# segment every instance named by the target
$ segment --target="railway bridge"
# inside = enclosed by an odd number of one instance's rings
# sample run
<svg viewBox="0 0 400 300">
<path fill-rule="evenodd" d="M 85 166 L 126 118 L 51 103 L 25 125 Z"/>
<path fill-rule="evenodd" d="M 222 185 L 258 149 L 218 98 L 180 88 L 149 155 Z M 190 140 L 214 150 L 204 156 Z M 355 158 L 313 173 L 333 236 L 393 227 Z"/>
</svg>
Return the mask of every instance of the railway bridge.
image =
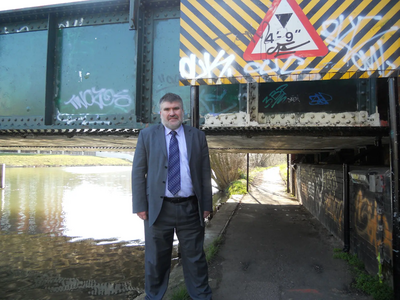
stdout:
<svg viewBox="0 0 400 300">
<path fill-rule="evenodd" d="M 380 1 L 254 0 L 112 0 L 89 0 L 61 4 L 0 11 L 0 150 L 31 149 L 65 149 L 123 151 L 134 150 L 139 130 L 160 122 L 158 101 L 165 92 L 175 92 L 184 99 L 185 122 L 206 132 L 211 151 L 251 153 L 288 153 L 291 193 L 335 235 L 344 242 L 345 248 L 363 259 L 368 270 L 383 277 L 395 287 L 396 299 L 400 299 L 399 282 L 399 150 L 398 135 L 399 125 L 400 3 L 395 0 Z"/>
</svg>

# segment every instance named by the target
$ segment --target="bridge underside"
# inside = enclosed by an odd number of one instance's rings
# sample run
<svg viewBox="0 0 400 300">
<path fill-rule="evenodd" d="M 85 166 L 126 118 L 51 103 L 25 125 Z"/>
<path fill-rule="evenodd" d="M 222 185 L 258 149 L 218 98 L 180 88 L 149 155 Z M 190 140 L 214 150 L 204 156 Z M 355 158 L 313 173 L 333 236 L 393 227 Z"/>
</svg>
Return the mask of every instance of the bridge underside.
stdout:
<svg viewBox="0 0 400 300">
<path fill-rule="evenodd" d="M 328 152 L 343 149 L 355 149 L 369 145 L 384 144 L 389 144 L 388 129 L 380 127 L 374 128 L 312 128 L 297 128 L 269 129 L 258 127 L 233 127 L 229 128 L 204 128 L 211 151 L 236 152 L 263 153 L 307 153 Z M 0 137 L 2 141 L 0 150 L 25 149 L 73 149 L 85 151 L 101 150 L 106 151 L 119 151 L 134 150 L 139 132 L 138 130 L 127 129 L 123 130 L 77 130 L 9 131 L 3 131 Z"/>
</svg>

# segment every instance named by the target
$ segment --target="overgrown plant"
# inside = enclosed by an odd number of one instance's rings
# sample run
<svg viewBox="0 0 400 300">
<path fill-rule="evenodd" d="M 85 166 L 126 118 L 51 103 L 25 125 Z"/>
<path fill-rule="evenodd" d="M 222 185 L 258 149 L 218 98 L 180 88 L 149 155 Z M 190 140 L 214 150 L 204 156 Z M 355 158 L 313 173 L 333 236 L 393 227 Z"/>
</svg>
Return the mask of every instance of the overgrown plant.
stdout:
<svg viewBox="0 0 400 300">
<path fill-rule="evenodd" d="M 240 179 L 242 180 L 237 180 L 231 183 L 228 189 L 228 192 L 229 196 L 234 195 L 243 195 L 247 193 L 247 185 L 246 180 Z"/>
<path fill-rule="evenodd" d="M 244 161 L 245 154 L 241 153 L 220 153 L 214 152 L 210 154 L 210 159 L 212 171 L 212 177 L 216 183 L 220 191 L 226 191 L 232 182 L 237 181 L 240 177 L 240 169 L 243 169 Z"/>
<path fill-rule="evenodd" d="M 363 262 L 354 254 L 353 255 L 346 252 L 344 252 L 340 249 L 334 249 L 334 258 L 342 259 L 348 262 L 351 267 L 355 282 L 354 281 L 353 287 L 369 295 L 373 296 L 374 300 L 392 300 L 394 296 L 393 291 L 390 286 L 385 283 L 378 276 L 372 276 L 366 273 Z"/>
</svg>

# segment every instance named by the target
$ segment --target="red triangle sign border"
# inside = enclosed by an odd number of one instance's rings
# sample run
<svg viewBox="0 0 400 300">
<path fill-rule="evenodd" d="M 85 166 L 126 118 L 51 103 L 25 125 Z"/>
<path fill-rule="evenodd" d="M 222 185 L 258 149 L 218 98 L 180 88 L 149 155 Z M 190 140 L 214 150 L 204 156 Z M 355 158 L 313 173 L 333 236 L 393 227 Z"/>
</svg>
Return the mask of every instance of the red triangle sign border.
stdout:
<svg viewBox="0 0 400 300">
<path fill-rule="evenodd" d="M 243 55 L 244 60 L 248 61 L 270 59 L 282 59 L 287 58 L 291 56 L 306 57 L 310 57 L 325 56 L 328 52 L 328 48 L 322 40 L 309 20 L 302 10 L 298 3 L 294 0 L 274 0 L 271 6 L 268 10 L 264 18 L 256 32 L 250 42 L 246 50 Z M 266 53 L 259 53 L 253 54 L 254 49 L 261 38 L 263 38 L 263 35 L 266 28 L 275 14 L 277 9 L 282 1 L 287 1 L 293 11 L 296 15 L 317 47 L 319 49 L 311 50 L 307 50 L 291 51 L 286 54 L 284 53 L 278 56 L 274 53 L 270 54 L 265 52 Z"/>
</svg>

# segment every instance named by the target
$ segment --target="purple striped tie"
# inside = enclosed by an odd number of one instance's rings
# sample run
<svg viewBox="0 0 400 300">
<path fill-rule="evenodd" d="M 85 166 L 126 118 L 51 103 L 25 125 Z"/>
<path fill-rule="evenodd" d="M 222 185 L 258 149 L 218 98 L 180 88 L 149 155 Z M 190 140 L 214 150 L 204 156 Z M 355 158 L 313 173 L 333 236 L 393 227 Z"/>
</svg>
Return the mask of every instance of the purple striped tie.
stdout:
<svg viewBox="0 0 400 300">
<path fill-rule="evenodd" d="M 175 195 L 180 191 L 181 187 L 180 180 L 181 182 L 180 173 L 180 164 L 179 147 L 178 142 L 176 136 L 177 133 L 175 131 L 171 131 L 171 138 L 169 148 L 169 155 L 168 166 L 169 164 L 168 173 L 168 190 L 174 195 Z"/>
</svg>

